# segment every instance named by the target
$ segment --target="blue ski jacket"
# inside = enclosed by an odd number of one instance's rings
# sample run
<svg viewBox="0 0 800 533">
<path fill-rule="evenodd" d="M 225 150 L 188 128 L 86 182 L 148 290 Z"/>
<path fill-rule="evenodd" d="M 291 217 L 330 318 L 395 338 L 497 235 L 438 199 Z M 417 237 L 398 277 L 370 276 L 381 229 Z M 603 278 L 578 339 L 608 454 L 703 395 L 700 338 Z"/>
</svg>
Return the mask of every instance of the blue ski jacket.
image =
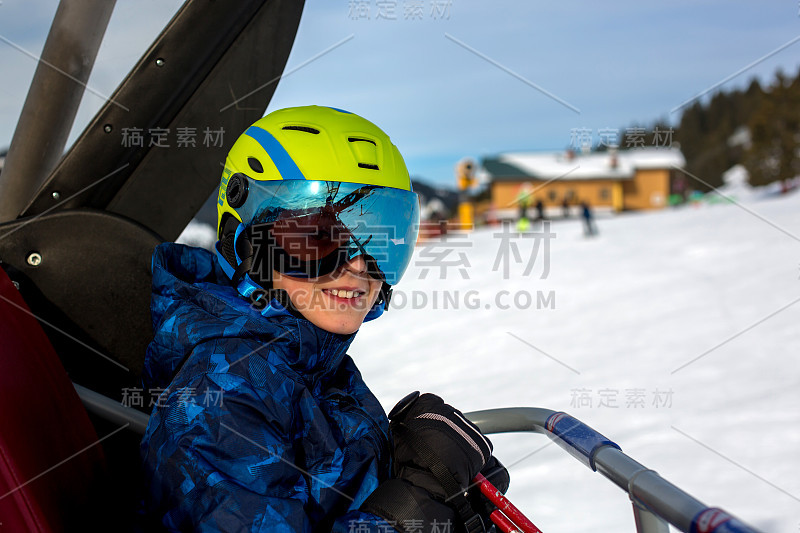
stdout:
<svg viewBox="0 0 800 533">
<path fill-rule="evenodd" d="M 165 242 L 154 253 L 152 312 L 155 337 L 147 349 L 143 381 L 145 389 L 159 394 L 141 445 L 147 488 L 145 511 L 169 530 L 310 532 L 315 531 L 389 531 L 388 524 L 376 516 L 358 511 L 358 507 L 389 474 L 390 461 L 388 421 L 382 407 L 365 384 L 353 361 L 345 352 L 355 336 L 332 334 L 290 314 L 265 318 L 241 299 L 225 278 L 213 254 L 201 249 Z"/>
</svg>

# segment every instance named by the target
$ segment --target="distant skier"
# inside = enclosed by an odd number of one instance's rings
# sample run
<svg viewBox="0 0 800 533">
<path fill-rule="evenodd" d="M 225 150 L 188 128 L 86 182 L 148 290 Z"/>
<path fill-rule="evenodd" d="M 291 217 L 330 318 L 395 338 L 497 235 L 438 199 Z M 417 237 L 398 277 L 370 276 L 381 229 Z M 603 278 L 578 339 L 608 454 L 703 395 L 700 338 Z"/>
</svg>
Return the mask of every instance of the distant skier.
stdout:
<svg viewBox="0 0 800 533">
<path fill-rule="evenodd" d="M 543 201 L 541 199 L 537 200 L 537 201 L 535 206 L 537 215 L 535 220 L 537 221 L 541 221 L 545 219 L 544 210 L 544 206 Z"/>
<path fill-rule="evenodd" d="M 584 236 L 589 237 L 597 235 L 597 229 L 594 221 L 592 212 L 588 202 L 585 201 L 581 203 L 581 209 L 582 217 L 584 225 Z"/>
<path fill-rule="evenodd" d="M 569 200 L 565 197 L 562 202 L 562 217 L 565 219 L 569 218 L 570 214 L 570 209 Z"/>
<path fill-rule="evenodd" d="M 522 232 L 527 231 L 530 225 L 530 222 L 527 214 L 528 204 L 528 197 L 524 197 L 519 200 L 519 205 L 520 209 L 517 224 L 517 231 Z"/>
<path fill-rule="evenodd" d="M 526 217 L 520 217 L 517 222 L 517 231 L 520 232 L 526 232 L 530 227 L 530 222 L 528 218 Z"/>
<path fill-rule="evenodd" d="M 532 188 L 531 184 L 526 182 L 522 186 L 517 196 L 516 201 L 519 207 L 519 214 L 517 224 L 517 231 L 522 232 L 527 231 L 530 226 L 530 221 L 528 217 L 528 210 L 531 200 L 530 196 L 532 192 Z"/>
</svg>

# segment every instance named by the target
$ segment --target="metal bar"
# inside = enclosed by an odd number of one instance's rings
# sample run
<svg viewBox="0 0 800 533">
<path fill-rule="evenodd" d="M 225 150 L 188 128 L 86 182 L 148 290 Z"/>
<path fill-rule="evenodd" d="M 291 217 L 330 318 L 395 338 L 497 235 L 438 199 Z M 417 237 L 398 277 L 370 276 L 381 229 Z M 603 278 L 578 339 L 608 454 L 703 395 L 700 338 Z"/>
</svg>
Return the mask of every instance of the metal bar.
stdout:
<svg viewBox="0 0 800 533">
<path fill-rule="evenodd" d="M 166 240 L 175 240 L 220 183 L 220 165 L 238 135 L 262 115 L 284 71 L 303 11 L 304 0 L 242 0 L 234 1 L 186 0 L 174 16 L 86 127 L 24 209 L 24 216 L 33 216 L 52 210 L 67 210 L 85 207 L 113 212 L 140 223 Z M 164 136 L 164 144 L 152 142 L 155 138 L 151 132 Z M 186 132 L 184 146 L 180 142 L 181 131 Z M 112 174 L 109 179 L 98 182 L 98 177 Z"/>
<path fill-rule="evenodd" d="M 628 493 L 633 501 L 638 503 L 674 525 L 682 531 L 689 531 L 694 518 L 707 507 L 701 502 L 664 479 L 656 472 L 644 467 L 620 451 L 612 449 L 606 449 L 599 451 L 595 458 L 598 471 Z"/>
<path fill-rule="evenodd" d="M 489 434 L 495 433 L 518 432 L 530 432 L 547 433 L 545 426 L 547 419 L 557 412 L 549 409 L 526 407 L 518 407 L 516 408 L 506 408 L 477 411 L 466 414 L 470 421 L 478 425 L 482 432 Z"/>
<path fill-rule="evenodd" d="M 13 137 L 0 178 L 0 222 L 10 221 L 18 217 L 39 187 L 55 167 L 62 155 L 100 46 L 115 4 L 116 0 L 61 0 L 50 29 Z"/>
<path fill-rule="evenodd" d="M 120 425 L 126 423 L 130 424 L 128 429 L 143 436 L 149 420 L 149 416 L 135 409 L 123 405 L 103 395 L 77 384 L 73 383 L 74 387 L 86 409 L 91 413 L 101 418 Z"/>
<path fill-rule="evenodd" d="M 614 483 L 627 493 L 633 502 L 636 525 L 638 533 L 665 533 L 665 520 L 681 531 L 688 533 L 701 529 L 710 533 L 758 533 L 758 530 L 744 523 L 722 510 L 709 507 L 626 455 L 619 449 L 605 444 L 589 452 L 589 457 L 581 457 L 586 451 L 584 434 L 574 442 L 568 434 L 557 435 L 548 429 L 548 423 L 561 413 L 541 408 L 506 408 L 466 413 L 467 418 L 478 426 L 484 433 L 527 432 L 544 433 L 565 449 L 572 447 L 570 453 Z M 75 384 L 76 389 L 88 411 L 111 421 L 131 424 L 130 429 L 143 435 L 149 418 L 143 413 L 121 405 L 113 400 Z M 608 440 L 598 433 L 591 441 L 603 443 Z M 583 432 L 592 429 L 581 422 L 581 426 L 569 425 L 578 428 Z"/>
<path fill-rule="evenodd" d="M 669 533 L 669 527 L 667 522 L 640 506 L 636 502 L 632 502 L 635 523 L 637 533 Z"/>
<path fill-rule="evenodd" d="M 628 494 L 635 505 L 663 520 L 668 522 L 683 532 L 697 531 L 698 524 L 704 524 L 702 531 L 722 533 L 727 532 L 757 533 L 757 530 L 721 510 L 709 507 L 626 455 L 612 442 L 588 426 L 564 413 L 538 408 L 506 408 L 466 413 L 467 417 L 485 433 L 522 432 L 533 432 L 544 433 L 572 455 L 613 482 Z M 651 522 L 646 514 L 637 514 L 635 518 L 643 521 L 643 527 L 661 527 Z M 647 532 L 660 530 L 643 529 Z"/>
</svg>

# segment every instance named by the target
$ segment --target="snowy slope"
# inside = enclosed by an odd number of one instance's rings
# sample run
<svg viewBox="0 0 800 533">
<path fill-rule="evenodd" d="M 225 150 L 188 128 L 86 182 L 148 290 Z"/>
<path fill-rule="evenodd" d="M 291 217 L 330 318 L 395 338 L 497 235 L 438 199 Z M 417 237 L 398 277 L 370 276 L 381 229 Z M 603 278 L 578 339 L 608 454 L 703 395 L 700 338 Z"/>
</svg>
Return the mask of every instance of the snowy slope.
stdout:
<svg viewBox="0 0 800 533">
<path fill-rule="evenodd" d="M 567 411 L 617 442 L 625 452 L 707 504 L 719 506 L 766 531 L 797 531 L 800 524 L 800 391 L 800 334 L 795 327 L 800 317 L 800 193 L 780 198 L 739 197 L 743 205 L 717 205 L 599 219 L 600 237 L 584 239 L 578 220 L 553 221 L 547 278 L 541 247 L 535 264 L 529 265 L 535 239 L 516 239 L 520 261 L 510 255 L 508 275 L 492 269 L 502 245 L 498 227 L 418 248 L 409 272 L 396 290 L 396 308 L 380 319 L 363 327 L 350 351 L 386 410 L 412 389 L 434 392 L 464 411 L 511 406 L 535 406 Z M 547 533 L 581 531 L 634 532 L 630 501 L 616 486 L 578 463 L 540 434 L 494 435 L 496 455 L 511 468 L 512 486 L 509 495 Z M 532 304 L 525 309 L 514 309 L 514 294 L 524 308 L 530 293 Z M 442 279 L 437 253 L 448 263 Z M 536 291 L 544 297 L 536 309 Z"/>
</svg>

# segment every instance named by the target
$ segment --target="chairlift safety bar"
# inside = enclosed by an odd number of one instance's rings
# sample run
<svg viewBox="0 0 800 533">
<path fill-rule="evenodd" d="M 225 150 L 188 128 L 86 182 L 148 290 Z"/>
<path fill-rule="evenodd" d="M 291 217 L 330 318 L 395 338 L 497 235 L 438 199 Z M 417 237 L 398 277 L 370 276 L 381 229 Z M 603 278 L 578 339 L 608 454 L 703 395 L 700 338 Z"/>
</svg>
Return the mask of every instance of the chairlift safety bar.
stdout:
<svg viewBox="0 0 800 533">
<path fill-rule="evenodd" d="M 684 533 L 759 533 L 759 531 L 720 509 L 707 506 L 660 476 L 623 453 L 618 445 L 579 420 L 565 413 L 541 408 L 517 407 L 470 412 L 465 415 L 486 434 L 514 432 L 532 432 L 546 434 L 562 448 L 591 469 L 599 472 L 627 493 L 632 502 L 637 533 L 669 533 L 668 523 Z M 147 415 L 79 385 L 75 384 L 75 388 L 88 411 L 104 419 L 123 424 L 128 422 L 130 430 L 143 435 L 149 418 Z"/>
<path fill-rule="evenodd" d="M 518 407 L 486 410 L 466 413 L 467 417 L 486 434 L 512 432 L 529 432 L 544 433 L 570 454 L 593 470 L 599 472 L 626 492 L 633 503 L 634 517 L 638 533 L 665 533 L 669 532 L 668 523 L 685 533 L 759 533 L 756 529 L 720 509 L 709 507 L 623 453 L 618 445 L 579 420 L 565 413 L 539 408 Z"/>
</svg>

